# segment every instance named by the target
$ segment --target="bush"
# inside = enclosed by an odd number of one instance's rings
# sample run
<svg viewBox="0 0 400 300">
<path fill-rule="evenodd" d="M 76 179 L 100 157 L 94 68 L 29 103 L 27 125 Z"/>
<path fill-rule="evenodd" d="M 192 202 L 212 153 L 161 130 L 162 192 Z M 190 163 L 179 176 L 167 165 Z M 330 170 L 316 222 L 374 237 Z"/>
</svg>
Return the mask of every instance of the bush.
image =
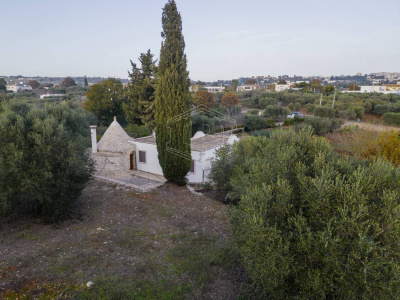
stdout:
<svg viewBox="0 0 400 300">
<path fill-rule="evenodd" d="M 333 118 L 335 115 L 335 111 L 332 107 L 326 106 L 316 106 L 314 109 L 314 115 L 319 117 L 328 118 Z"/>
<path fill-rule="evenodd" d="M 356 114 L 354 110 L 352 109 L 346 109 L 348 110 L 344 110 L 338 111 L 338 116 L 339 114 L 340 119 L 349 120 L 354 120 L 356 118 Z"/>
<path fill-rule="evenodd" d="M 310 104 L 310 103 L 306 105 L 307 112 L 310 113 L 314 113 L 314 110 L 316 106 L 314 104 Z"/>
<path fill-rule="evenodd" d="M 238 143 L 231 156 L 223 158 L 227 161 L 244 152 L 241 148 L 245 148 L 246 160 L 236 162 L 237 169 L 230 178 L 225 178 L 240 196 L 238 207 L 232 207 L 231 222 L 243 263 L 254 288 L 254 298 L 261 299 L 399 299 L 400 259 L 400 193 L 398 189 L 400 170 L 383 161 L 364 163 L 335 154 L 330 145 L 324 138 L 312 136 L 311 131 L 274 131 L 271 138 L 249 138 Z"/>
<path fill-rule="evenodd" d="M 152 133 L 151 132 L 150 128 L 144 125 L 131 124 L 124 128 L 124 129 L 128 134 L 134 138 L 138 138 L 148 136 Z"/>
<path fill-rule="evenodd" d="M 296 102 L 294 106 L 296 107 L 294 107 L 296 111 L 300 111 L 301 107 L 301 103 L 300 102 Z"/>
<path fill-rule="evenodd" d="M 357 106 L 353 106 L 352 109 L 355 113 L 355 118 L 360 119 L 360 120 L 364 119 L 364 113 L 365 109 L 363 107 Z"/>
<path fill-rule="evenodd" d="M 385 113 L 383 116 L 383 122 L 384 124 L 395 125 L 400 125 L 400 113 Z"/>
<path fill-rule="evenodd" d="M 251 131 L 268 128 L 269 126 L 267 123 L 266 119 L 265 119 L 260 116 L 256 115 L 251 115 L 249 114 L 244 116 L 244 130 L 247 131 Z"/>
<path fill-rule="evenodd" d="M 268 130 L 264 129 L 263 130 L 255 131 L 250 135 L 256 137 L 263 136 L 269 138 L 271 135 L 272 134 L 272 130 Z"/>
<path fill-rule="evenodd" d="M 283 107 L 279 105 L 268 105 L 264 111 L 264 116 L 268 118 L 274 119 L 274 121 L 283 121 L 289 113 L 290 111 L 287 107 Z"/>
<path fill-rule="evenodd" d="M 32 105 L 25 103 L 11 101 L 10 103 L 2 102 L 0 106 L 0 215 L 16 218 L 19 213 L 35 213 L 43 217 L 45 221 L 55 222 L 68 213 L 69 210 L 75 202 L 94 171 L 87 149 L 90 145 L 90 134 L 89 125 L 96 124 L 97 120 L 90 114 L 81 109 L 65 104 L 47 104 L 45 109 L 38 104 Z"/>
<path fill-rule="evenodd" d="M 323 135 L 332 132 L 340 127 L 341 124 L 339 120 L 331 118 L 323 118 L 312 116 L 306 116 L 304 122 L 304 123 L 296 125 L 296 130 L 298 131 L 305 128 L 305 127 L 310 126 L 314 129 L 315 134 L 319 135 Z"/>
</svg>

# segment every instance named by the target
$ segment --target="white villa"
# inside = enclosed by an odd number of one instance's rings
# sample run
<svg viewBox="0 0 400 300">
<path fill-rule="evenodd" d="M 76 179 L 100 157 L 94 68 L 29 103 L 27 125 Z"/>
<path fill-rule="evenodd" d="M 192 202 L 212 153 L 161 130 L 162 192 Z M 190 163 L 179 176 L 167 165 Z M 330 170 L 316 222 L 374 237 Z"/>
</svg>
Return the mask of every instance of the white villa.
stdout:
<svg viewBox="0 0 400 300">
<path fill-rule="evenodd" d="M 162 169 L 159 163 L 156 142 L 156 138 L 154 135 L 135 139 L 130 138 L 114 117 L 114 120 L 109 127 L 97 145 L 96 126 L 91 126 L 92 142 L 92 156 L 96 163 L 96 168 L 97 172 L 101 172 L 104 176 L 112 178 L 119 178 L 125 176 L 131 171 L 137 170 L 163 176 Z M 223 133 L 211 135 L 198 131 L 191 139 L 191 155 L 192 163 L 191 168 L 187 176 L 189 182 L 194 183 L 200 183 L 209 181 L 208 177 L 211 167 L 211 161 L 215 156 L 216 150 L 226 144 L 232 144 L 240 139 L 235 135 Z M 178 155 L 171 152 L 170 155 Z"/>
</svg>

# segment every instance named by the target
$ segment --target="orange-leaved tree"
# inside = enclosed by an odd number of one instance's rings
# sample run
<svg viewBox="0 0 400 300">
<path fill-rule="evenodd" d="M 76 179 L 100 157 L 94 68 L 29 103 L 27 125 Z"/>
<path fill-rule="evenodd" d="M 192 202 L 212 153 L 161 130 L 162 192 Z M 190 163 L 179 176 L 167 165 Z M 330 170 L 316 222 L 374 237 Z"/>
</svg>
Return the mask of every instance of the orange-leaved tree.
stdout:
<svg viewBox="0 0 400 300">
<path fill-rule="evenodd" d="M 194 103 L 198 105 L 203 105 L 207 107 L 208 108 L 213 108 L 214 106 L 214 97 L 212 93 L 211 93 L 206 90 L 200 90 L 196 92 L 193 99 Z"/>
</svg>

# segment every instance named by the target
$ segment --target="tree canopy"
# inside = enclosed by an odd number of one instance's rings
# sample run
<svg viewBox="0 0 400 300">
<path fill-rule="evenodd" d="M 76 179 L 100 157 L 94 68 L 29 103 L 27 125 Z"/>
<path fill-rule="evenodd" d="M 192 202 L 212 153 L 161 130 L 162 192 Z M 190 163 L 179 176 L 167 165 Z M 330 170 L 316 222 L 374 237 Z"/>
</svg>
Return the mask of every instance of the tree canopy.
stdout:
<svg viewBox="0 0 400 300">
<path fill-rule="evenodd" d="M 86 112 L 82 109 L 66 104 L 46 104 L 45 108 L 37 104 L 33 105 L 18 101 L 12 100 L 0 102 L 0 163 L 0 215 L 13 217 L 23 213 L 35 213 L 52 222 L 67 214 L 91 176 L 93 170 L 92 163 L 86 151 L 90 143 L 90 139 L 88 127 L 95 119 L 93 115 Z"/>
<path fill-rule="evenodd" d="M 32 89 L 36 89 L 36 88 L 40 87 L 40 83 L 36 80 L 29 80 L 28 85 L 32 87 Z"/>
<path fill-rule="evenodd" d="M 154 56 L 149 50 L 145 53 L 141 53 L 139 60 L 141 64 L 141 68 L 131 61 L 132 70 L 129 74 L 131 80 L 127 87 L 126 92 L 128 101 L 124 106 L 124 110 L 126 114 L 127 120 L 130 124 L 145 125 L 153 130 L 155 126 L 155 91 L 156 87 L 155 84 L 156 62 L 153 58 Z"/>
<path fill-rule="evenodd" d="M 61 83 L 62 86 L 67 87 L 75 86 L 77 85 L 75 81 L 70 77 L 66 77 Z"/>
<path fill-rule="evenodd" d="M 200 90 L 196 92 L 193 98 L 193 102 L 198 105 L 203 105 L 209 108 L 214 108 L 214 95 L 206 90 Z"/>
<path fill-rule="evenodd" d="M 163 7 L 162 20 L 162 26 L 163 30 L 161 34 L 163 41 L 161 46 L 160 61 L 157 72 L 156 101 L 156 138 L 159 161 L 165 178 L 170 181 L 179 184 L 186 184 L 186 178 L 185 177 L 190 169 L 191 163 L 191 159 L 190 140 L 191 136 L 190 127 L 190 116 L 184 113 L 188 112 L 191 108 L 189 88 L 190 85 L 189 74 L 187 70 L 187 59 L 184 51 L 185 45 L 184 38 L 182 34 L 182 22 L 180 14 L 177 9 L 175 1 L 171 0 Z"/>
<path fill-rule="evenodd" d="M 217 160 L 212 172 L 217 172 L 217 180 L 229 193 L 230 197 L 240 200 L 238 206 L 233 209 L 231 221 L 242 261 L 253 284 L 256 299 L 398 299 L 400 295 L 398 281 L 400 277 L 400 194 L 399 190 L 400 170 L 386 161 L 378 160 L 368 162 L 337 155 L 325 138 L 313 136 L 310 130 L 298 131 L 282 130 L 273 132 L 270 138 L 262 137 L 245 139 L 231 148 L 219 150 Z M 225 174 L 220 174 L 217 170 L 223 170 Z"/>
<path fill-rule="evenodd" d="M 92 85 L 86 94 L 87 100 L 84 105 L 85 109 L 93 113 L 97 116 L 99 124 L 107 126 L 110 125 L 113 120 L 114 116 L 116 116 L 120 124 L 124 125 L 126 124 L 125 115 L 123 109 L 123 105 L 126 101 L 122 83 L 118 80 L 113 78 L 108 78 L 108 79 L 99 83 Z"/>
</svg>

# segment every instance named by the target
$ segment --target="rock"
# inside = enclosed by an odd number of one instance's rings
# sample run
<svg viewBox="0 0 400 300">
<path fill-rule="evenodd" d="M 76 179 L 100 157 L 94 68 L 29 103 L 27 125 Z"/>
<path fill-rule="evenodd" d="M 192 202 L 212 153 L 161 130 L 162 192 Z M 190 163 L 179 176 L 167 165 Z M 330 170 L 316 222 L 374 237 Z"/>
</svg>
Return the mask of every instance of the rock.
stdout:
<svg viewBox="0 0 400 300">
<path fill-rule="evenodd" d="M 86 283 L 86 285 L 89 289 L 94 283 L 92 281 L 90 281 Z"/>
</svg>

